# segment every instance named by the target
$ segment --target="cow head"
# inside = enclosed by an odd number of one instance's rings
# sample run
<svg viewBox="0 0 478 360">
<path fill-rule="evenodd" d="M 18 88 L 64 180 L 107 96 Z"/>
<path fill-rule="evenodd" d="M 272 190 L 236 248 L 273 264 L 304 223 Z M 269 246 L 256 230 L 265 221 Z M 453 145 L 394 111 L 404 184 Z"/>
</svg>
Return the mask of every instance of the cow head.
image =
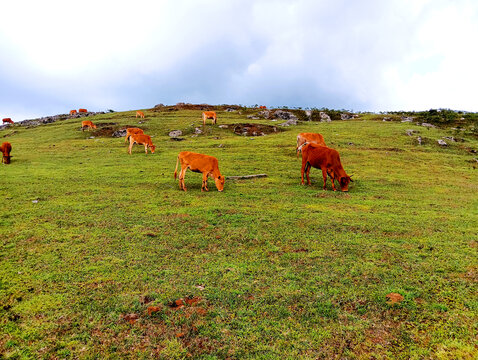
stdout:
<svg viewBox="0 0 478 360">
<path fill-rule="evenodd" d="M 348 192 L 348 186 L 351 181 L 353 181 L 350 176 L 344 176 L 339 178 L 339 183 L 342 191 L 344 192 Z"/>
<path fill-rule="evenodd" d="M 94 124 L 91 126 L 95 129 L 97 129 L 97 126 Z"/>
<path fill-rule="evenodd" d="M 220 175 L 218 177 L 214 179 L 216 187 L 219 192 L 222 192 L 224 188 L 225 178 L 224 176 Z"/>
<path fill-rule="evenodd" d="M 154 154 L 156 146 L 155 145 L 151 145 L 150 147 L 152 155 L 153 154 Z"/>
</svg>

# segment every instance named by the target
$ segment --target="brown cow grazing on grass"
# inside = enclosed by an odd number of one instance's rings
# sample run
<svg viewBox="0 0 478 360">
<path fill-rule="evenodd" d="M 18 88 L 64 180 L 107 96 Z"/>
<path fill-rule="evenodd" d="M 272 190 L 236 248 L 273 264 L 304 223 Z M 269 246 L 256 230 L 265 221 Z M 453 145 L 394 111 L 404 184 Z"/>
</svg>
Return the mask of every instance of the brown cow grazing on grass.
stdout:
<svg viewBox="0 0 478 360">
<path fill-rule="evenodd" d="M 259 106 L 259 109 L 267 109 L 267 107 L 265 106 Z"/>
<path fill-rule="evenodd" d="M 8 123 L 14 124 L 14 123 L 11 118 L 5 118 L 3 119 L 2 120 L 3 124 Z"/>
<path fill-rule="evenodd" d="M 175 180 L 177 176 L 178 163 L 181 162 L 181 168 L 179 176 L 179 184 L 180 190 L 188 191 L 187 190 L 184 183 L 185 174 L 188 168 L 189 169 L 194 172 L 199 172 L 203 174 L 203 177 L 201 191 L 208 191 L 207 184 L 208 176 L 213 176 L 217 190 L 221 192 L 223 191 L 225 181 L 225 177 L 221 175 L 218 166 L 218 160 L 214 157 L 202 154 L 185 151 L 179 153 L 178 156 L 176 166 L 174 173 Z"/>
<path fill-rule="evenodd" d="M 87 109 L 80 108 L 78 111 L 80 113 L 87 113 L 88 112 Z"/>
<path fill-rule="evenodd" d="M 74 115 L 77 114 L 77 110 L 70 110 L 70 115 Z"/>
<path fill-rule="evenodd" d="M 212 124 L 216 124 L 217 120 L 217 116 L 216 112 L 212 111 L 206 111 L 202 113 L 203 125 L 205 125 L 207 119 L 212 119 Z"/>
<path fill-rule="evenodd" d="M 129 139 L 130 143 L 128 151 L 131 156 L 132 152 L 131 151 L 134 144 L 143 145 L 144 145 L 146 155 L 148 152 L 148 147 L 149 147 L 152 154 L 154 154 L 155 150 L 155 145 L 153 145 L 152 141 L 150 136 L 143 134 L 130 134 Z"/>
<path fill-rule="evenodd" d="M 10 160 L 11 156 L 10 154 L 12 147 L 10 143 L 8 142 L 4 142 L 0 147 L 0 152 L 2 152 L 2 163 L 6 164 L 10 164 Z"/>
<path fill-rule="evenodd" d="M 144 119 L 145 117 L 144 113 L 141 111 L 136 111 L 136 119 L 139 115 L 139 117 Z"/>
<path fill-rule="evenodd" d="M 125 142 L 129 141 L 129 137 L 132 135 L 140 134 L 144 134 L 143 130 L 140 128 L 127 128 L 126 131 Z"/>
<path fill-rule="evenodd" d="M 322 135 L 318 133 L 299 133 L 297 136 L 297 140 L 296 153 L 297 157 L 299 156 L 299 152 L 301 152 L 302 145 L 306 143 L 314 143 L 322 146 L 326 146 L 326 144 Z"/>
<path fill-rule="evenodd" d="M 88 131 L 92 128 L 96 129 L 98 127 L 90 121 L 88 120 L 84 120 L 86 121 L 82 121 L 82 131 L 84 131 L 86 127 L 88 130 Z"/>
<path fill-rule="evenodd" d="M 344 192 L 348 191 L 349 182 L 352 181 L 351 177 L 347 175 L 341 163 L 339 153 L 335 150 L 327 147 L 314 144 L 305 144 L 302 149 L 301 185 L 304 185 L 304 171 L 306 174 L 308 186 L 310 183 L 309 175 L 311 167 L 317 168 L 322 170 L 323 178 L 324 182 L 323 189 L 326 190 L 326 186 L 327 174 L 331 179 L 333 191 L 336 191 L 334 181 L 338 180 L 341 190 Z"/>
</svg>

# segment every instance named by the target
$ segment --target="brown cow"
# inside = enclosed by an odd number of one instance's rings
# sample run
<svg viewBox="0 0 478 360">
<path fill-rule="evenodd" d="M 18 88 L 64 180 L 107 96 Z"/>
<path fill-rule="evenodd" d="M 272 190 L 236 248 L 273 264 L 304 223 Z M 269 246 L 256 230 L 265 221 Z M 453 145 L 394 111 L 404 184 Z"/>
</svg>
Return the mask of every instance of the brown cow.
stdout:
<svg viewBox="0 0 478 360">
<path fill-rule="evenodd" d="M 144 113 L 141 111 L 136 111 L 136 119 L 139 115 L 139 117 L 144 119 L 145 117 Z"/>
<path fill-rule="evenodd" d="M 70 110 L 70 115 L 74 115 L 77 114 L 77 110 Z"/>
<path fill-rule="evenodd" d="M 323 178 L 324 182 L 323 189 L 326 190 L 326 187 L 327 173 L 331 179 L 333 191 L 336 191 L 334 180 L 338 180 L 341 190 L 345 192 L 348 191 L 349 182 L 352 181 L 351 177 L 347 175 L 341 164 L 339 153 L 335 150 L 327 147 L 314 144 L 305 144 L 302 149 L 301 184 L 304 185 L 304 171 L 306 174 L 308 186 L 310 182 L 309 174 L 311 167 L 317 168 L 322 170 Z"/>
<path fill-rule="evenodd" d="M 144 134 L 143 130 L 140 128 L 127 128 L 126 131 L 125 142 L 127 142 L 128 141 L 130 136 L 134 134 Z"/>
<path fill-rule="evenodd" d="M 88 112 L 87 109 L 80 108 L 78 111 L 80 113 L 87 113 Z"/>
<path fill-rule="evenodd" d="M 194 172 L 201 172 L 203 176 L 201 191 L 208 191 L 207 184 L 207 180 L 209 176 L 213 176 L 217 190 L 221 192 L 223 191 L 225 181 L 225 177 L 221 175 L 218 166 L 218 160 L 214 157 L 202 154 L 185 151 L 178 154 L 176 166 L 174 173 L 175 180 L 177 176 L 178 162 L 181 162 L 181 170 L 179 176 L 179 186 L 181 190 L 187 191 L 184 182 L 185 174 L 188 168 L 189 169 Z"/>
<path fill-rule="evenodd" d="M 207 124 L 206 123 L 206 119 L 212 119 L 212 124 L 216 124 L 217 120 L 217 116 L 216 112 L 212 111 L 206 111 L 202 113 L 203 125 Z"/>
<path fill-rule="evenodd" d="M 301 152 L 302 146 L 306 143 L 314 143 L 322 146 L 326 146 L 326 144 L 322 135 L 318 133 L 299 133 L 297 136 L 297 140 L 296 153 L 297 157 L 299 156 L 299 152 Z"/>
<path fill-rule="evenodd" d="M 12 147 L 10 143 L 8 142 L 4 142 L 0 147 L 0 152 L 2 152 L 2 163 L 6 164 L 10 164 L 10 160 L 11 156 L 10 154 Z"/>
<path fill-rule="evenodd" d="M 131 156 L 131 151 L 134 144 L 138 144 L 139 145 L 143 144 L 145 148 L 145 153 L 147 154 L 148 153 L 147 149 L 149 147 L 152 154 L 154 154 L 155 150 L 155 145 L 153 145 L 152 141 L 150 136 L 143 134 L 130 134 L 129 139 L 130 143 L 128 151 Z"/>
<path fill-rule="evenodd" d="M 88 120 L 84 120 L 86 121 L 82 121 L 82 131 L 84 131 L 85 127 L 88 128 L 88 131 L 92 128 L 96 129 L 98 127 L 90 121 Z"/>
<path fill-rule="evenodd" d="M 267 109 L 267 107 L 265 106 L 259 106 L 259 109 Z"/>
<path fill-rule="evenodd" d="M 12 118 L 4 118 L 3 120 L 2 118 L 3 124 L 8 123 L 14 124 L 14 122 L 10 119 Z"/>
</svg>

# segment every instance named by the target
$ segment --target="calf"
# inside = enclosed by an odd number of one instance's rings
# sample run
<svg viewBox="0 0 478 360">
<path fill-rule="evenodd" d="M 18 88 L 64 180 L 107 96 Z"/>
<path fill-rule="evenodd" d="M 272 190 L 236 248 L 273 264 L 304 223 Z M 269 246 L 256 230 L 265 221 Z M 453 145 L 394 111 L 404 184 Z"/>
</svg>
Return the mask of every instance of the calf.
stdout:
<svg viewBox="0 0 478 360">
<path fill-rule="evenodd" d="M 132 135 L 139 134 L 144 134 L 143 130 L 140 128 L 127 128 L 126 131 L 125 142 L 129 141 L 129 137 Z"/>
<path fill-rule="evenodd" d="M 8 142 L 4 142 L 0 147 L 0 152 L 2 152 L 2 163 L 6 164 L 10 164 L 11 155 L 10 154 L 12 147 L 10 143 Z"/>
<path fill-rule="evenodd" d="M 217 120 L 217 116 L 216 112 L 212 111 L 206 111 L 202 113 L 203 125 L 205 125 L 207 119 L 212 119 L 212 124 L 216 124 Z"/>
<path fill-rule="evenodd" d="M 84 120 L 86 121 L 82 121 L 82 131 L 84 131 L 86 127 L 88 130 L 88 131 L 92 128 L 96 129 L 98 127 L 90 121 L 88 120 Z"/>
<path fill-rule="evenodd" d="M 78 111 L 80 113 L 87 113 L 88 112 L 87 109 L 80 108 Z"/>
<path fill-rule="evenodd" d="M 11 118 L 5 118 L 3 119 L 2 120 L 3 124 L 8 123 L 14 124 L 14 123 Z"/>
<path fill-rule="evenodd" d="M 70 110 L 70 115 L 74 115 L 77 114 L 77 110 Z"/>
<path fill-rule="evenodd" d="M 139 117 L 144 119 L 145 117 L 144 113 L 141 111 L 136 111 L 136 119 L 139 115 Z"/>
<path fill-rule="evenodd" d="M 351 177 L 347 175 L 341 164 L 339 153 L 335 150 L 327 147 L 314 144 L 305 144 L 302 149 L 302 157 L 301 180 L 302 185 L 304 185 L 304 171 L 306 174 L 308 186 L 310 183 L 309 175 L 311 167 L 317 168 L 322 170 L 323 178 L 324 182 L 323 189 L 326 190 L 326 186 L 327 174 L 331 179 L 333 191 L 337 191 L 333 181 L 338 180 L 341 190 L 344 192 L 348 191 L 349 182 L 352 181 Z"/>
<path fill-rule="evenodd" d="M 144 145 L 146 155 L 148 152 L 148 147 L 149 147 L 152 154 L 154 154 L 155 150 L 155 145 L 153 145 L 152 141 L 150 136 L 143 134 L 130 134 L 129 139 L 130 143 L 128 151 L 131 156 L 131 151 L 134 144 L 143 145 Z"/>
<path fill-rule="evenodd" d="M 203 174 L 203 177 L 201 191 L 208 191 L 207 184 L 208 176 L 213 176 L 217 190 L 221 192 L 223 191 L 225 181 L 225 177 L 221 175 L 218 166 L 218 160 L 214 157 L 202 154 L 185 151 L 179 153 L 178 156 L 176 166 L 174 173 L 175 180 L 177 176 L 178 163 L 181 162 L 181 170 L 179 176 L 179 186 L 181 190 L 187 191 L 184 182 L 185 174 L 188 168 L 189 169 L 194 172 L 199 172 Z"/>
<path fill-rule="evenodd" d="M 299 152 L 301 152 L 302 146 L 307 143 L 314 143 L 322 146 L 326 146 L 324 139 L 322 135 L 318 133 L 299 133 L 297 136 L 297 140 L 296 153 L 297 157 L 299 156 Z"/>
</svg>

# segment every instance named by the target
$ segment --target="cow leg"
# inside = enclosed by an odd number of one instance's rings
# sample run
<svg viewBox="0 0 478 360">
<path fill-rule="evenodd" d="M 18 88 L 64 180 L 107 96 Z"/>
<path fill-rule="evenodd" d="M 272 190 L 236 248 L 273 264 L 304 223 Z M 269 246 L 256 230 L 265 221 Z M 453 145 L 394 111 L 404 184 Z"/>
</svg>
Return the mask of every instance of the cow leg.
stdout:
<svg viewBox="0 0 478 360">
<path fill-rule="evenodd" d="M 128 149 L 128 152 L 131 156 L 132 153 L 133 141 L 132 143 L 131 141 Z"/>
<path fill-rule="evenodd" d="M 307 184 L 310 185 L 311 185 L 309 174 L 310 174 L 311 167 L 312 167 L 310 163 L 307 163 L 306 170 Z"/>
<path fill-rule="evenodd" d="M 328 174 L 331 180 L 332 186 L 333 191 L 336 191 L 335 184 L 335 174 L 333 170 L 329 170 L 331 171 L 328 171 Z"/>
<path fill-rule="evenodd" d="M 180 190 L 188 191 L 187 190 L 185 186 L 184 180 L 186 171 L 187 171 L 187 167 L 185 168 L 181 167 L 181 170 L 179 176 L 179 184 Z"/>
<path fill-rule="evenodd" d="M 301 173 L 301 185 L 304 185 L 304 174 L 307 164 L 307 160 L 306 162 L 304 158 L 302 162 Z"/>
<path fill-rule="evenodd" d="M 322 168 L 323 180 L 324 184 L 323 185 L 323 190 L 326 190 L 326 184 L 327 176 L 327 172 L 326 168 Z"/>
<path fill-rule="evenodd" d="M 147 154 L 148 153 L 147 148 L 148 148 L 147 144 L 144 144 L 145 148 L 145 153 Z"/>
<path fill-rule="evenodd" d="M 203 173 L 203 175 L 202 186 L 201 191 L 208 191 L 207 185 L 208 173 Z"/>
</svg>

